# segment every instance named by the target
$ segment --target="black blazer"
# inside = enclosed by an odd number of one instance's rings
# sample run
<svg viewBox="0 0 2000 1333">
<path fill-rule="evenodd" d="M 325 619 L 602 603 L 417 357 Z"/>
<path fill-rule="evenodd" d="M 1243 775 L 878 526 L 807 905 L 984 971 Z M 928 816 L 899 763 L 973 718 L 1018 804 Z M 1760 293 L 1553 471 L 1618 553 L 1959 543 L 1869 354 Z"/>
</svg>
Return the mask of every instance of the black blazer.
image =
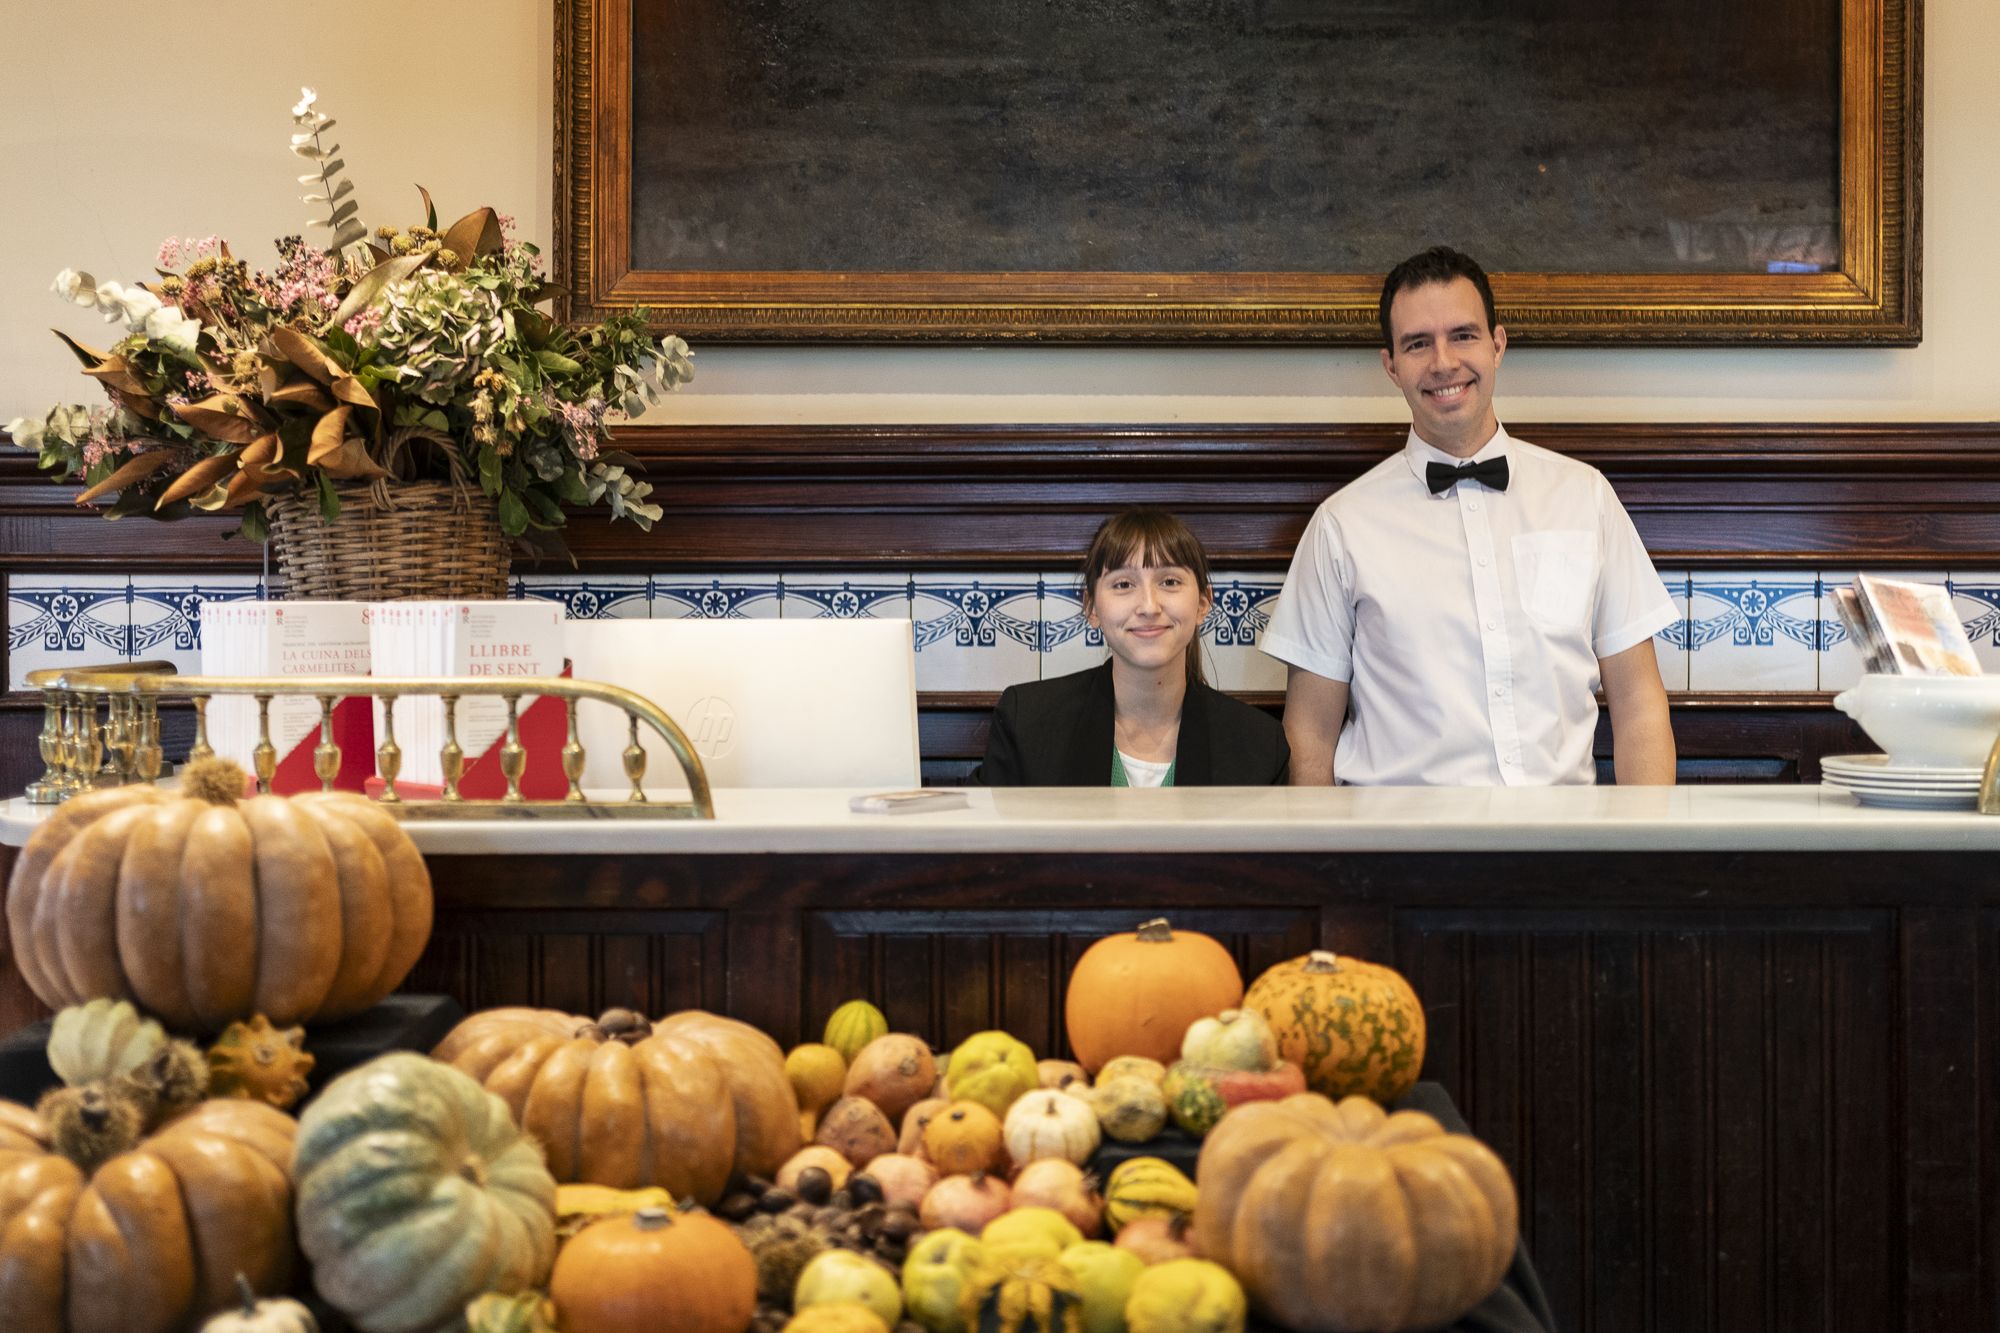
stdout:
<svg viewBox="0 0 2000 1333">
<path fill-rule="evenodd" d="M 1102 666 L 1062 677 L 1006 688 L 993 715 L 984 760 L 968 781 L 992 787 L 1033 786 L 1110 786 L 1115 706 L 1110 661 Z M 1182 710 L 1174 776 L 1176 786 L 1274 785 L 1286 781 L 1290 753 L 1279 721 L 1203 684 L 1190 683 Z"/>
</svg>

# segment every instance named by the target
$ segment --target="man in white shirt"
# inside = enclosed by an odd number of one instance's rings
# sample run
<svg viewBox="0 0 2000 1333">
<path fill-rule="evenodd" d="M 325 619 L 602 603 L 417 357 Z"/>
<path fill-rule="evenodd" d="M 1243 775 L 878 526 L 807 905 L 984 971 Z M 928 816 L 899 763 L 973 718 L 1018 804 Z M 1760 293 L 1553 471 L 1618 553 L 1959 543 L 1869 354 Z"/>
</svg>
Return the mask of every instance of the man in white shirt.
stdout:
<svg viewBox="0 0 2000 1333">
<path fill-rule="evenodd" d="M 1318 508 L 1298 546 L 1279 605 L 1260 647 L 1290 666 L 1284 722 L 1294 784 L 1530 785 L 1591 783 L 1599 684 L 1612 714 L 1615 777 L 1622 784 L 1672 784 L 1676 750 L 1651 637 L 1679 615 L 1616 496 L 1596 468 L 1507 436 L 1493 410 L 1494 383 L 1506 346 L 1485 274 L 1466 256 L 1440 246 L 1403 262 L 1386 279 L 1380 305 L 1384 368 L 1409 403 L 1413 421 L 1405 447 L 1330 497 Z"/>
</svg>

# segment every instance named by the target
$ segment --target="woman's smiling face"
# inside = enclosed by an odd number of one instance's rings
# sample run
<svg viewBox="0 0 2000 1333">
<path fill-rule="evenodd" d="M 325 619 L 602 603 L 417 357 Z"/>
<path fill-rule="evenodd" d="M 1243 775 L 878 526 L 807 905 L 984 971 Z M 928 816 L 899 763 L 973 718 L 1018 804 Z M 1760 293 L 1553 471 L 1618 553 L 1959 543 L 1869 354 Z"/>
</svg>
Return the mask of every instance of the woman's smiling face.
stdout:
<svg viewBox="0 0 2000 1333">
<path fill-rule="evenodd" d="M 1106 570 L 1090 591 L 1085 611 L 1090 625 L 1100 630 L 1113 657 L 1133 668 L 1145 671 L 1163 670 L 1181 662 L 1210 608 L 1212 593 L 1200 587 L 1193 571 L 1178 565 L 1152 566 L 1133 563 Z"/>
</svg>

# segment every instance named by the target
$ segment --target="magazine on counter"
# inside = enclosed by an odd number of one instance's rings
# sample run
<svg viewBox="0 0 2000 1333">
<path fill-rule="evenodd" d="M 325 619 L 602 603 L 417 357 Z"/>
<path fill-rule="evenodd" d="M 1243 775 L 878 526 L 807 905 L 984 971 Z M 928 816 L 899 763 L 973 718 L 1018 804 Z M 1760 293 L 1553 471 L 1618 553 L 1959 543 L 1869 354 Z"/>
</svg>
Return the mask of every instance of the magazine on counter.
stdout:
<svg viewBox="0 0 2000 1333">
<path fill-rule="evenodd" d="M 1863 631 L 1855 640 L 1869 671 L 1916 676 L 1980 676 L 1983 672 L 1954 607 L 1949 590 L 1939 585 L 1890 579 L 1864 573 L 1856 576 L 1851 594 Z M 1836 601 L 1845 624 L 1850 610 L 1836 589 Z"/>
</svg>

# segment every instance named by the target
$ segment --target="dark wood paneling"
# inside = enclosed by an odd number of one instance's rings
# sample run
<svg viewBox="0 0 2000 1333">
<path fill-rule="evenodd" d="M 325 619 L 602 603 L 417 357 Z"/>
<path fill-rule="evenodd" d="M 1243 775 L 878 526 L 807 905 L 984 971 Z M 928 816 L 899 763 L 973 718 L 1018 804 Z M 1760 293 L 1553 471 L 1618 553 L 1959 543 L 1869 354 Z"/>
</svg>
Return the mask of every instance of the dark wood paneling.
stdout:
<svg viewBox="0 0 2000 1333">
<path fill-rule="evenodd" d="M 406 991 L 452 993 L 467 1010 L 512 1005 L 544 1007 L 594 1015 L 615 1005 L 657 1015 L 693 1007 L 723 1011 L 729 1007 L 724 915 L 716 911 L 546 911 L 529 914 L 471 911 L 440 914 L 430 943 L 404 987 Z"/>
<path fill-rule="evenodd" d="M 586 517 L 568 530 L 580 566 L 601 571 L 671 567 L 796 569 L 1001 567 L 1040 568 L 1075 561 L 1103 514 L 1130 503 L 1159 503 L 1183 511 L 1221 565 L 1281 568 L 1315 505 L 1400 445 L 1402 429 L 1383 425 L 1097 425 L 628 427 L 619 442 L 640 458 L 667 512 L 651 533 Z M 2000 561 L 2000 424 L 1734 424 L 1515 424 L 1518 435 L 1596 465 L 1612 480 L 1656 560 L 1677 565 L 1735 561 L 1930 566 Z M 165 525 L 133 520 L 110 525 L 70 504 L 74 491 L 52 485 L 27 453 L 0 451 L 0 568 L 68 569 L 253 570 L 262 564 L 257 546 L 220 540 L 230 521 L 203 516 Z"/>
</svg>

